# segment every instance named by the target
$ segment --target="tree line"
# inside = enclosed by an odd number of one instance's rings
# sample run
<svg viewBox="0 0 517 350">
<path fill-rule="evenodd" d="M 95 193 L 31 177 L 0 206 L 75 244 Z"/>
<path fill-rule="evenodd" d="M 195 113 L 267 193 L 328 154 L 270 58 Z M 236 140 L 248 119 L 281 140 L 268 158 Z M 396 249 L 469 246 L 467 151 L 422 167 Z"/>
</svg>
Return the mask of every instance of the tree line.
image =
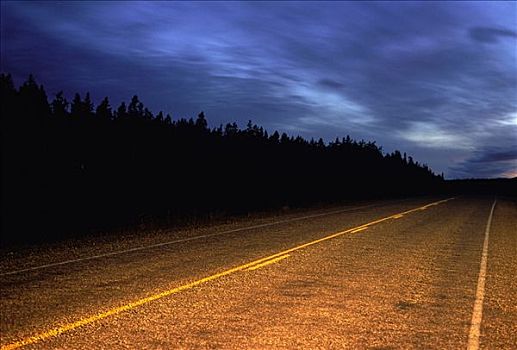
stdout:
<svg viewBox="0 0 517 350">
<path fill-rule="evenodd" d="M 195 118 L 175 120 L 162 112 L 154 115 L 136 96 L 113 109 L 107 96 L 96 106 L 88 93 L 83 96 L 77 94 L 69 102 L 61 91 L 50 102 L 43 86 L 38 84 L 32 76 L 17 88 L 9 75 L 1 74 L 2 204 L 2 241 L 7 242 L 57 239 L 72 235 L 142 224 L 169 225 L 185 219 L 217 215 L 238 214 L 260 210 L 342 201 L 351 199 L 415 195 L 435 190 L 442 184 L 443 177 L 434 174 L 428 167 L 397 151 L 385 154 L 375 142 L 357 141 L 348 136 L 327 143 L 322 140 L 308 140 L 275 131 L 271 133 L 250 121 L 244 129 L 233 122 L 210 129 L 203 111 Z"/>
</svg>

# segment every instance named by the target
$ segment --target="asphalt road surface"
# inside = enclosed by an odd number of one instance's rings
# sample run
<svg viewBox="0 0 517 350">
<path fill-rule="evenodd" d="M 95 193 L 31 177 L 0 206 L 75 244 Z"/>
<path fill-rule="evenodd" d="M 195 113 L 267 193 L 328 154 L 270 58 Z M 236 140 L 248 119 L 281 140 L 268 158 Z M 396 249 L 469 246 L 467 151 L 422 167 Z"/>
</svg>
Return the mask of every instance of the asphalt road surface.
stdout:
<svg viewBox="0 0 517 350">
<path fill-rule="evenodd" d="M 120 239 L 110 238 L 63 243 L 13 252 L 3 251 L 0 261 L 0 318 L 1 349 L 112 349 L 241 348 L 405 349 L 517 349 L 517 202 L 505 198 L 426 198 L 370 203 L 324 210 L 299 212 L 273 217 L 260 217 L 218 226 Z"/>
</svg>

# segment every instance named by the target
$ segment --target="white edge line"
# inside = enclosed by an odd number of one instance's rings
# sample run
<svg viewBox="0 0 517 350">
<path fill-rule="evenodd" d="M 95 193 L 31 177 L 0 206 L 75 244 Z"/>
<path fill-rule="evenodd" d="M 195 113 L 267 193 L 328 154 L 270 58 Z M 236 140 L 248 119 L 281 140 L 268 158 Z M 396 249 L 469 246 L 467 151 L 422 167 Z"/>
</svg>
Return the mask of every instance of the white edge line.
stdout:
<svg viewBox="0 0 517 350">
<path fill-rule="evenodd" d="M 492 219 L 497 200 L 495 199 L 490 211 L 486 227 L 479 273 L 476 292 L 476 297 L 474 305 L 468 340 L 467 350 L 478 350 L 479 346 L 480 328 L 482 319 L 483 303 L 485 291 L 486 274 L 487 270 L 488 251 L 489 233 Z"/>
<path fill-rule="evenodd" d="M 155 244 L 143 246 L 107 253 L 69 260 L 41 265 L 24 269 L 0 273 L 0 276 L 14 275 L 20 273 L 43 269 L 51 267 L 60 266 L 78 262 L 86 261 L 117 255 L 143 250 L 156 248 L 174 244 L 186 242 L 225 234 L 271 226 L 284 223 L 301 220 L 324 216 L 376 206 L 378 204 L 371 204 L 362 206 L 343 209 L 317 214 L 283 220 L 262 224 L 244 227 L 211 234 L 202 235 Z M 394 204 L 399 203 L 402 201 L 396 201 L 388 204 Z"/>
<path fill-rule="evenodd" d="M 202 235 L 155 244 L 151 245 L 143 246 L 107 253 L 81 258 L 67 260 L 65 261 L 47 264 L 24 269 L 0 273 L 0 276 L 4 276 L 17 274 L 51 267 L 60 266 L 72 263 L 97 259 L 117 255 L 148 249 L 151 249 L 174 244 L 186 242 L 209 237 L 259 228 L 273 226 L 279 224 L 301 220 L 324 216 L 366 208 L 377 206 L 379 204 L 371 204 L 362 206 L 355 207 L 337 210 L 323 213 L 277 221 L 269 223 L 262 224 L 244 227 L 211 234 Z M 386 204 L 396 204 L 405 201 L 396 201 Z M 449 198 L 454 199 L 455 197 Z"/>
</svg>

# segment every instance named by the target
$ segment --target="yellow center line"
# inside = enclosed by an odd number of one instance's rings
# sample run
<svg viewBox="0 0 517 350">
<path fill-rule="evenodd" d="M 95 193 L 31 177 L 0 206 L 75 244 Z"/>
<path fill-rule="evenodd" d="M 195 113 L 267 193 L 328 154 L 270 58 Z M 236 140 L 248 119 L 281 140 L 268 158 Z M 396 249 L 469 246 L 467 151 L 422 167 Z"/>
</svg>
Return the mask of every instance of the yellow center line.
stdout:
<svg viewBox="0 0 517 350">
<path fill-rule="evenodd" d="M 363 231 L 367 229 L 369 227 L 364 227 L 357 229 L 350 232 L 351 233 L 355 233 Z"/>
<path fill-rule="evenodd" d="M 383 218 L 355 227 L 326 236 L 321 238 L 283 251 L 230 269 L 195 281 L 127 304 L 77 321 L 72 323 L 57 327 L 49 330 L 6 345 L 2 346 L 0 350 L 10 350 L 15 349 L 42 341 L 106 318 L 121 313 L 151 302 L 186 290 L 207 282 L 238 272 L 263 263 L 267 261 L 272 261 L 279 257 L 283 256 L 287 257 L 289 253 L 338 237 L 351 232 L 364 229 L 370 226 L 392 219 L 398 215 L 404 215 L 421 209 L 423 207 L 419 207 Z M 455 199 L 453 198 L 442 200 L 430 204 L 436 205 Z"/>
<path fill-rule="evenodd" d="M 267 261 L 253 266 L 248 268 L 247 270 L 250 271 L 252 271 L 265 266 L 278 262 L 290 256 L 291 255 L 288 254 L 281 256 Z"/>
<path fill-rule="evenodd" d="M 403 215 L 401 214 L 399 214 L 392 217 L 394 219 L 398 219 L 403 217 Z"/>
</svg>

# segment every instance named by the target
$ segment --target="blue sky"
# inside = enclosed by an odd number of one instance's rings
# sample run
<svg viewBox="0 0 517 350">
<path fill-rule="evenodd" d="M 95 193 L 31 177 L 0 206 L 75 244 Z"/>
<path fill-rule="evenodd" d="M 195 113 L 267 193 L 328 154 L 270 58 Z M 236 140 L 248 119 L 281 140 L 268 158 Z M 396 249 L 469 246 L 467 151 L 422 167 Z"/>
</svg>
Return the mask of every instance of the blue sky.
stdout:
<svg viewBox="0 0 517 350">
<path fill-rule="evenodd" d="M 31 2 L 1 1 L 1 70 L 12 74 L 18 84 L 32 72 L 46 87 L 50 98 L 61 89 L 67 94 L 91 92 L 96 102 L 107 95 L 114 106 L 136 94 L 154 112 L 169 112 L 174 117 L 194 117 L 203 109 L 212 126 L 234 121 L 243 127 L 249 119 L 269 129 L 329 140 L 350 134 L 353 138 L 375 140 L 386 151 L 401 149 L 448 178 L 517 176 L 517 2 L 154 2 Z"/>
</svg>

